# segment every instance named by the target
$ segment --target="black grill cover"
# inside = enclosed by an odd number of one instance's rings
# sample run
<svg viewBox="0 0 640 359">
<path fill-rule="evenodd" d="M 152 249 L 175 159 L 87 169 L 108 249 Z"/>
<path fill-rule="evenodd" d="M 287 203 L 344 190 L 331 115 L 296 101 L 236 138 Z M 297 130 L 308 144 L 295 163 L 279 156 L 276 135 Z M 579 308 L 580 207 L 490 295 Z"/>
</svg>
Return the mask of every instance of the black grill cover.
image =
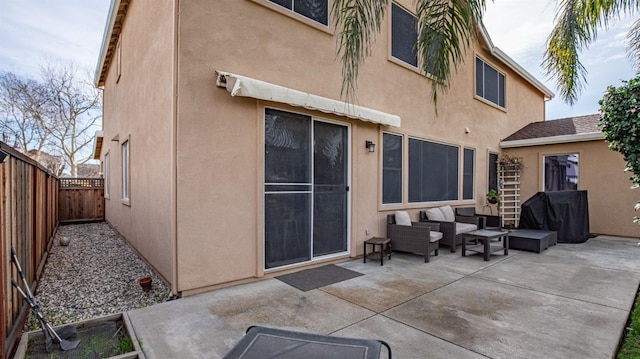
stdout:
<svg viewBox="0 0 640 359">
<path fill-rule="evenodd" d="M 531 229 L 557 231 L 557 238 L 559 243 L 581 243 L 589 240 L 589 221 L 587 191 L 568 190 L 564 191 L 539 192 L 522 204 L 522 210 L 519 225 L 519 229 Z"/>
</svg>

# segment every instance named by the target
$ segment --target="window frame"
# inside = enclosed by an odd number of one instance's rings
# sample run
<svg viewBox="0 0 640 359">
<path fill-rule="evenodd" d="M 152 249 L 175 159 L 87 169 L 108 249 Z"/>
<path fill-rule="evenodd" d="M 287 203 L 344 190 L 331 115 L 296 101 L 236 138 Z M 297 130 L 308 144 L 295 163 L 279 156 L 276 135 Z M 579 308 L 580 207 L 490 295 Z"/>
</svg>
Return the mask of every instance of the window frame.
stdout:
<svg viewBox="0 0 640 359">
<path fill-rule="evenodd" d="M 505 73 L 501 71 L 495 66 L 477 54 L 476 53 L 474 61 L 474 74 L 473 78 L 474 84 L 473 88 L 474 94 L 474 98 L 482 102 L 492 106 L 496 108 L 506 112 L 507 106 L 507 94 L 506 90 L 507 84 L 507 77 Z M 486 97 L 486 93 L 485 89 L 486 79 L 484 73 L 484 67 L 487 66 L 497 72 L 498 76 L 502 74 L 502 87 L 498 89 L 498 103 L 494 102 Z M 483 91 L 482 95 L 478 94 L 478 61 L 481 61 L 483 65 L 482 80 L 482 85 Z M 502 94 L 502 101 L 504 105 L 500 105 L 500 91 Z M 498 82 L 498 86 L 500 85 Z"/>
<path fill-rule="evenodd" d="M 417 16 L 411 11 L 402 5 L 392 0 L 389 11 L 391 15 L 389 30 L 388 60 L 396 64 L 433 80 L 436 81 L 438 80 L 429 72 L 423 72 L 422 66 L 423 67 L 421 58 L 418 54 L 416 49 L 414 49 L 416 56 L 416 61 L 417 65 L 414 66 L 413 64 L 409 63 L 398 57 L 395 57 L 393 53 L 393 13 L 394 5 L 405 12 L 412 16 L 415 20 L 416 43 L 418 37 L 417 20 Z"/>
<path fill-rule="evenodd" d="M 104 175 L 104 198 L 106 199 L 110 199 L 110 190 L 109 192 L 110 186 L 110 154 L 108 151 L 105 153 L 103 165 L 104 167 L 103 171 Z"/>
<path fill-rule="evenodd" d="M 121 37 L 122 39 L 122 34 L 120 34 L 117 41 L 116 46 L 116 81 L 115 79 L 116 84 L 118 84 L 121 77 L 122 69 L 122 44 Z"/>
<path fill-rule="evenodd" d="M 131 143 L 129 136 L 120 144 L 121 150 L 121 166 L 122 174 L 121 172 L 122 188 L 122 203 L 129 206 L 131 205 L 131 196 L 130 179 L 131 175 L 130 154 L 131 150 L 130 141 Z"/>
<path fill-rule="evenodd" d="M 571 152 L 555 153 L 551 153 L 541 154 L 542 178 L 541 184 L 542 186 L 541 191 L 549 191 L 572 190 L 580 190 L 580 159 L 583 155 L 578 151 L 573 151 Z M 575 186 L 576 188 L 548 190 L 547 187 L 547 170 L 546 161 L 547 157 L 553 157 L 564 156 L 568 157 L 574 155 L 577 157 L 576 174 L 577 179 Z M 566 180 L 566 174 L 565 176 L 565 182 Z"/>
<path fill-rule="evenodd" d="M 498 172 L 499 170 L 498 159 L 499 161 L 499 153 L 489 150 L 487 156 L 487 192 L 494 188 L 497 192 L 499 188 Z M 495 188 L 492 187 L 491 178 L 492 166 L 491 155 L 495 155 L 496 162 L 493 162 L 495 169 L 493 174 L 495 177 Z"/>
<path fill-rule="evenodd" d="M 462 146 L 462 163 L 461 161 L 462 168 L 461 175 L 462 179 L 461 188 L 461 201 L 467 201 L 474 200 L 476 196 L 475 197 L 476 171 L 476 149 L 472 147 L 466 146 Z M 466 159 L 466 151 L 472 151 L 471 174 L 470 184 L 471 186 L 471 197 L 466 199 L 465 194 L 465 187 L 467 175 L 465 171 Z"/>
<path fill-rule="evenodd" d="M 391 23 L 389 27 L 389 56 L 390 60 L 404 67 L 406 67 L 414 71 L 419 72 L 420 70 L 420 60 L 414 45 L 414 51 L 416 58 L 416 66 L 398 57 L 394 56 L 393 50 L 394 38 L 394 28 L 393 24 L 394 12 L 394 8 L 398 8 L 408 14 L 414 18 L 416 27 L 415 30 L 416 36 L 416 40 L 418 35 L 417 26 L 417 17 L 410 11 L 401 5 L 393 1 L 392 1 L 390 5 L 390 21 Z"/>
<path fill-rule="evenodd" d="M 460 161 L 461 159 L 461 150 L 463 147 L 459 145 L 410 136 L 408 140 L 407 160 L 408 164 L 407 173 L 408 192 L 407 203 L 411 204 L 415 204 L 439 202 L 460 202 L 462 180 L 461 165 Z M 425 199 L 423 195 L 419 200 L 413 200 L 411 196 L 411 175 L 412 171 L 411 164 L 412 163 L 411 158 L 411 141 L 419 141 L 439 145 L 446 146 L 456 150 L 457 154 L 455 157 L 456 162 L 454 166 L 448 166 L 445 164 L 446 169 L 451 169 L 455 168 L 456 173 L 455 180 L 455 198 L 433 199 Z M 449 189 L 449 184 L 447 183 L 447 189 Z M 423 178 L 420 182 L 424 182 Z M 449 176 L 448 172 L 446 175 Z"/>
<path fill-rule="evenodd" d="M 271 1 L 272 0 L 249 0 L 255 3 L 270 9 L 281 14 L 310 26 L 322 31 L 333 36 L 334 32 L 333 27 L 331 21 L 331 0 L 327 0 L 327 25 L 323 24 L 294 11 Z"/>
<path fill-rule="evenodd" d="M 404 140 L 404 135 L 387 131 L 383 131 L 382 136 L 382 179 L 381 201 L 383 205 L 396 205 L 404 203 L 404 163 L 405 159 Z M 400 165 L 399 170 L 400 174 L 399 183 L 400 190 L 399 197 L 399 202 L 385 202 L 385 170 L 389 169 L 392 170 L 397 171 L 397 168 L 385 168 L 385 135 L 399 137 L 400 141 Z"/>
</svg>

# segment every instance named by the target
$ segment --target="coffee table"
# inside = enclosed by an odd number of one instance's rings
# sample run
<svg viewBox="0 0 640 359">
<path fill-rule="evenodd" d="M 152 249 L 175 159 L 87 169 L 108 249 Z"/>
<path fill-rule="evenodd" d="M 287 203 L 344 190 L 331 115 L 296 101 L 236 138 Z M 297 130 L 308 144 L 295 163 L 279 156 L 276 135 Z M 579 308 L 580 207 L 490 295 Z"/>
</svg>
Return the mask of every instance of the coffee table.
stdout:
<svg viewBox="0 0 640 359">
<path fill-rule="evenodd" d="M 481 229 L 468 232 L 462 234 L 462 256 L 466 256 L 466 251 L 470 251 L 478 253 L 483 253 L 485 261 L 489 261 L 491 253 L 502 250 L 504 251 L 504 255 L 508 255 L 509 241 L 509 232 L 507 231 Z M 482 243 L 471 246 L 467 246 L 467 240 L 478 240 Z M 496 244 L 491 245 L 491 239 L 502 238 L 502 245 Z"/>
</svg>

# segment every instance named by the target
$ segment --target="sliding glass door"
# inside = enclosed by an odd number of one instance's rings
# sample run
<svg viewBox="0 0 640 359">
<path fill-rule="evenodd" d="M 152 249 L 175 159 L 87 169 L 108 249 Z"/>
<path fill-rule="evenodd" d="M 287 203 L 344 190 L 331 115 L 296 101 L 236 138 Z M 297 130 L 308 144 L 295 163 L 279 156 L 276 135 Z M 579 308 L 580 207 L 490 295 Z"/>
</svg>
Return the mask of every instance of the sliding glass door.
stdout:
<svg viewBox="0 0 640 359">
<path fill-rule="evenodd" d="M 312 260 L 317 257 L 348 251 L 348 147 L 348 127 L 342 125 L 315 120 L 311 117 L 277 110 L 265 109 L 265 269 L 273 268 Z"/>
</svg>

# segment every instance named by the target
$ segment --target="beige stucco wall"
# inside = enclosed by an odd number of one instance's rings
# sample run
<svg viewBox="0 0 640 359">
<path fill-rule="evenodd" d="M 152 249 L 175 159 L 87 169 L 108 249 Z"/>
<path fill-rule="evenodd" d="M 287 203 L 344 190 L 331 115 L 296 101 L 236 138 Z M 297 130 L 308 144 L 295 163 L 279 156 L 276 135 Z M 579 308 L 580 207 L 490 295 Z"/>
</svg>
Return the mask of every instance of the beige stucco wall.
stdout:
<svg viewBox="0 0 640 359">
<path fill-rule="evenodd" d="M 231 72 L 333 99 L 340 99 L 341 68 L 335 54 L 336 37 L 292 16 L 273 10 L 259 1 L 245 0 L 196 0 L 180 3 L 178 59 L 177 178 L 177 220 L 178 290 L 195 291 L 216 285 L 264 275 L 262 254 L 263 218 L 263 120 L 264 106 L 272 106 L 351 124 L 351 256 L 362 254 L 366 229 L 373 235 L 385 235 L 385 214 L 398 208 L 409 209 L 415 220 L 420 209 L 438 204 L 407 204 L 405 175 L 405 204 L 390 206 L 381 205 L 381 180 L 382 132 L 387 131 L 405 135 L 405 173 L 407 166 L 407 135 L 476 149 L 476 200 L 447 202 L 453 205 L 483 205 L 487 186 L 487 155 L 489 150 L 499 152 L 499 140 L 530 122 L 544 120 L 544 96 L 476 44 L 468 53 L 466 63 L 453 78 L 450 91 L 440 94 L 437 118 L 431 100 L 431 80 L 389 60 L 389 15 L 383 26 L 372 54 L 361 68 L 356 104 L 402 116 L 402 128 L 391 128 L 286 106 L 230 96 L 228 92 L 215 86 L 215 69 Z M 507 110 L 503 111 L 474 98 L 474 52 L 507 75 Z M 375 153 L 368 153 L 364 147 L 365 140 L 372 140 L 378 145 Z M 411 9 L 412 0 L 400 1 Z"/>
<path fill-rule="evenodd" d="M 173 9 L 171 2 L 159 2 L 151 0 L 137 0 L 130 3 L 121 36 L 121 76 L 117 82 L 117 66 L 115 62 L 111 63 L 104 87 L 103 131 L 104 135 L 102 158 L 108 153 L 110 158 L 109 179 L 109 197 L 105 202 L 107 219 L 162 276 L 171 281 L 174 273 L 173 262 L 172 218 L 171 214 L 173 173 L 172 106 L 173 61 L 172 38 Z M 126 205 L 122 200 L 121 144 L 129 138 L 130 156 L 130 202 Z"/>
<path fill-rule="evenodd" d="M 631 221 L 636 214 L 633 209 L 638 197 L 637 192 L 630 189 L 631 183 L 629 179 L 629 174 L 624 172 L 625 163 L 620 153 L 609 150 L 604 140 L 594 141 L 505 149 L 505 153 L 523 158 L 524 168 L 521 184 L 521 197 L 523 201 L 529 198 L 536 193 L 543 190 L 543 173 L 544 169 L 543 160 L 545 155 L 579 154 L 579 178 L 578 189 L 588 191 L 590 229 L 592 233 L 634 237 L 640 236 L 640 228 Z"/>
</svg>

